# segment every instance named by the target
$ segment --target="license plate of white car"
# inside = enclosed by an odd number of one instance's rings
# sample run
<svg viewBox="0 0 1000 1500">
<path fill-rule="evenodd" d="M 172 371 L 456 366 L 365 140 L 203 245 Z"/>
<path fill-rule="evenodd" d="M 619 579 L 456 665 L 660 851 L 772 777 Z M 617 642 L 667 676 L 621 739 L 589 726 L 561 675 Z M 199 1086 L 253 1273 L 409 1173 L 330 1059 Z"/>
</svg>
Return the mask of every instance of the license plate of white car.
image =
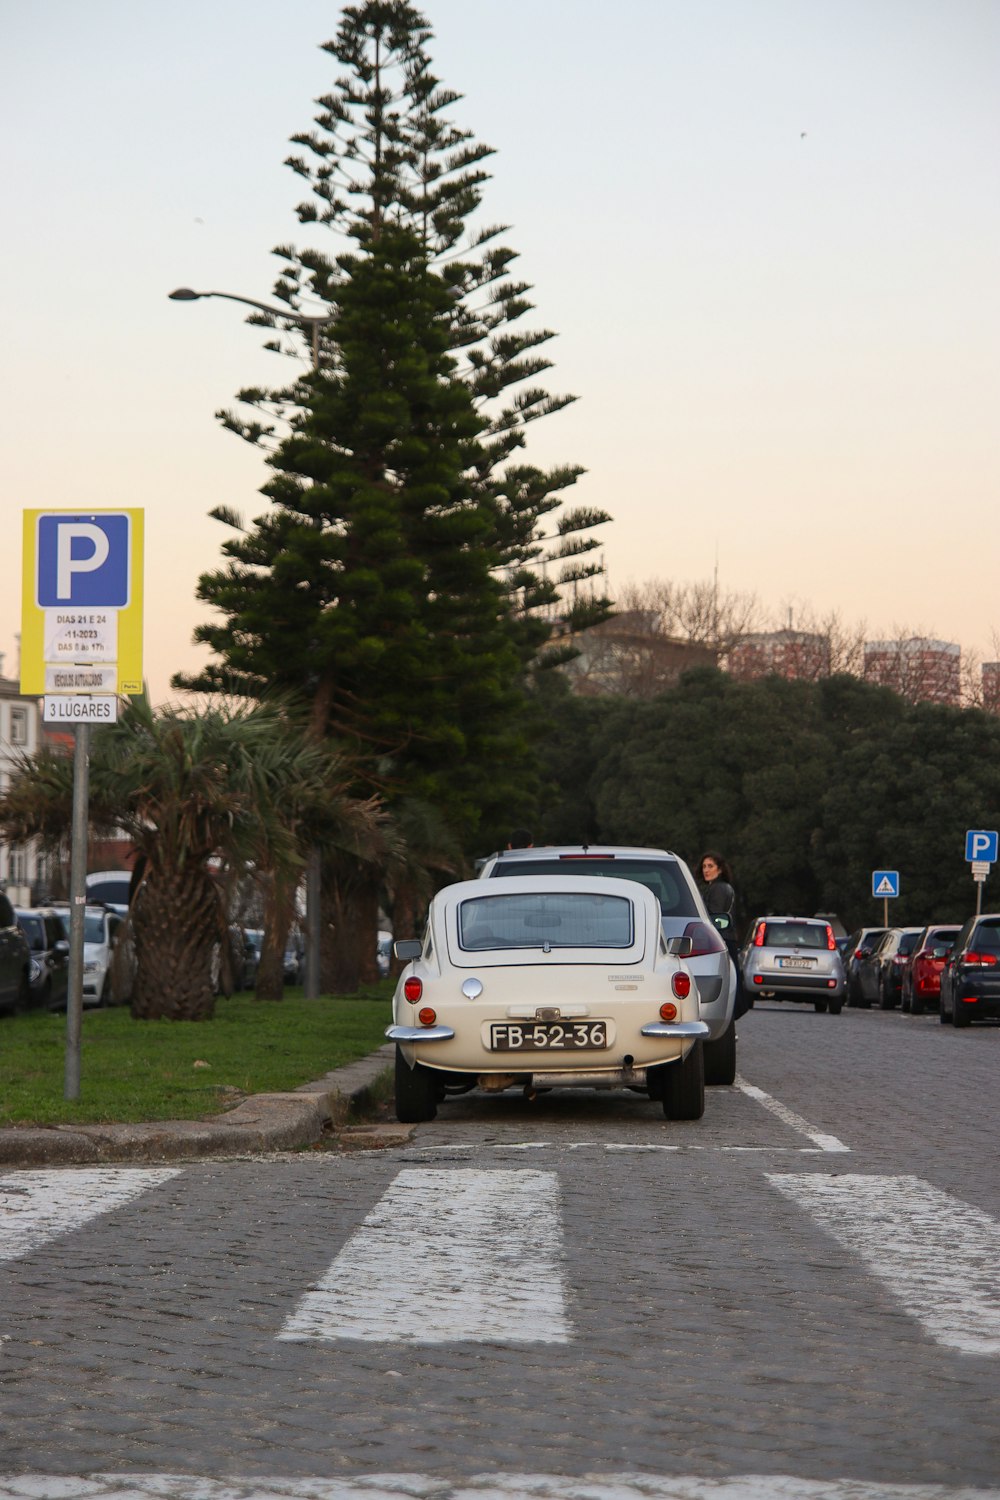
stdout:
<svg viewBox="0 0 1000 1500">
<path fill-rule="evenodd" d="M 807 970 L 813 967 L 815 961 L 810 959 L 786 958 L 779 958 L 778 962 L 781 967 L 786 969 Z"/>
<path fill-rule="evenodd" d="M 572 1052 L 607 1048 L 607 1023 L 603 1021 L 564 1021 L 554 1022 L 526 1021 L 522 1022 L 492 1023 L 490 1029 L 491 1049 L 503 1051 L 519 1051 Z"/>
</svg>

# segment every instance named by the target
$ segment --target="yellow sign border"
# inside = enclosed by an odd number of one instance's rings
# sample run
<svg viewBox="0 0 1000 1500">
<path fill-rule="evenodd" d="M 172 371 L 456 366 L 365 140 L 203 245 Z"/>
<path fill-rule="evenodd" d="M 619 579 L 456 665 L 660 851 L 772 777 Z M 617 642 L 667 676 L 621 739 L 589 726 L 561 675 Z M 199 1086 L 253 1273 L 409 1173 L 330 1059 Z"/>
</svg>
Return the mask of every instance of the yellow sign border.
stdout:
<svg viewBox="0 0 1000 1500">
<path fill-rule="evenodd" d="M 125 507 L 102 507 L 82 509 L 32 509 L 23 511 L 22 624 L 20 649 L 21 663 L 20 691 L 26 695 L 43 695 L 45 690 L 44 633 L 44 610 L 37 605 L 37 538 L 39 517 L 90 517 L 102 515 L 126 515 L 130 523 L 130 555 L 129 604 L 118 611 L 117 694 L 140 695 L 143 691 L 142 645 L 143 635 L 144 510 Z"/>
</svg>

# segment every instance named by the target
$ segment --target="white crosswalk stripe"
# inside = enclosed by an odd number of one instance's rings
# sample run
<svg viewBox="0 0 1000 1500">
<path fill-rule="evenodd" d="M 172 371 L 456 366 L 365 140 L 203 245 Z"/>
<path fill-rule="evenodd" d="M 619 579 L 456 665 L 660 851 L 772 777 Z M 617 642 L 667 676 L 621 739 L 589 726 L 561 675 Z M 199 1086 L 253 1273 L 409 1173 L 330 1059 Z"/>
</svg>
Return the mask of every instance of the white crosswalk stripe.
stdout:
<svg viewBox="0 0 1000 1500">
<path fill-rule="evenodd" d="M 379 1473 L 357 1478 L 232 1476 L 214 1478 L 175 1474 L 122 1474 L 94 1473 L 84 1476 L 0 1475 L 0 1500 L 235 1500 L 355 1500 L 668 1500 L 1000 1500 L 1000 1489 L 932 1484 L 880 1482 L 857 1478 L 805 1479 L 783 1474 L 739 1475 L 717 1478 L 691 1476 L 663 1477 L 637 1473 L 570 1476 L 534 1473 L 489 1473 L 456 1480 L 412 1473 Z"/>
<path fill-rule="evenodd" d="M 10 1260 L 29 1254 L 50 1240 L 76 1229 L 95 1217 L 120 1206 L 154 1186 L 177 1175 L 180 1168 L 134 1168 L 102 1167 L 83 1169 L 52 1169 L 16 1172 L 0 1177 L 0 1260 Z"/>
<path fill-rule="evenodd" d="M 560 1263 L 561 1241 L 557 1174 L 548 1171 L 512 1170 L 489 1171 L 422 1168 L 402 1170 L 315 1288 L 304 1297 L 278 1336 L 283 1340 L 350 1339 L 419 1343 L 470 1341 L 508 1344 L 568 1341 L 570 1335 Z"/>
<path fill-rule="evenodd" d="M 855 1254 L 938 1343 L 970 1355 L 1000 1355 L 1000 1293 L 997 1280 L 1000 1263 L 1000 1221 L 913 1176 L 876 1176 L 818 1173 L 814 1174 L 765 1174 L 777 1189 L 805 1209 L 848 1250 Z"/>
</svg>

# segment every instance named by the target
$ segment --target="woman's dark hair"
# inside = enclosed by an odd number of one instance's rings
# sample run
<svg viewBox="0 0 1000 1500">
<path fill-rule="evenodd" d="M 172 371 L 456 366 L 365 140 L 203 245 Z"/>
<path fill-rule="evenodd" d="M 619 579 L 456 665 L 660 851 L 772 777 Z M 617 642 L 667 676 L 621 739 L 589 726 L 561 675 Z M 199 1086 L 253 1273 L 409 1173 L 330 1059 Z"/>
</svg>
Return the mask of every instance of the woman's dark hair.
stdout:
<svg viewBox="0 0 1000 1500">
<path fill-rule="evenodd" d="M 704 879 L 702 872 L 705 859 L 712 859 L 720 869 L 718 878 L 733 885 L 733 876 L 731 867 L 726 859 L 720 854 L 712 850 L 708 850 L 699 859 L 696 869 L 696 879 L 700 880 Z"/>
</svg>

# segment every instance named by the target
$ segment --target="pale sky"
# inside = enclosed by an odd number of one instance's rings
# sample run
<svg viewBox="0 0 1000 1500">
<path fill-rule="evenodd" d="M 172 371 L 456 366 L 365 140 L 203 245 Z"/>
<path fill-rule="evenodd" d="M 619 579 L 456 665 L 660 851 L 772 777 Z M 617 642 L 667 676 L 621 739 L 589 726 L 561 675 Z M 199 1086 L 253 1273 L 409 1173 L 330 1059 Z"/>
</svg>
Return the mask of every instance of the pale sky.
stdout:
<svg viewBox="0 0 1000 1500">
<path fill-rule="evenodd" d="M 1000 468 L 1000 0 L 440 0 L 426 0 L 437 73 L 464 96 L 453 115 L 496 149 L 484 218 L 506 224 L 537 307 L 530 324 L 556 330 L 548 387 L 581 399 L 533 429 L 529 460 L 578 463 L 589 471 L 570 498 L 614 514 L 602 535 L 612 594 L 630 581 L 710 579 L 717 562 L 721 588 L 752 591 L 777 615 L 806 601 L 878 636 L 929 633 L 991 658 L 1000 615 L 995 586 Z M 282 162 L 339 70 L 318 45 L 335 34 L 341 8 L 324 0 L 170 0 L 0 0 L 3 262 L 0 649 L 13 676 L 20 619 L 21 511 L 31 508 L 144 507 L 147 539 L 145 669 L 155 702 L 168 699 L 170 672 L 199 663 L 190 632 L 206 612 L 193 598 L 198 573 L 217 565 L 225 529 L 207 515 L 220 502 L 252 515 L 263 511 L 261 458 L 212 419 L 242 385 L 280 383 L 288 373 L 232 302 L 170 303 L 167 292 L 182 284 L 270 300 L 276 243 L 308 241 L 292 210 L 308 189 Z"/>
</svg>

